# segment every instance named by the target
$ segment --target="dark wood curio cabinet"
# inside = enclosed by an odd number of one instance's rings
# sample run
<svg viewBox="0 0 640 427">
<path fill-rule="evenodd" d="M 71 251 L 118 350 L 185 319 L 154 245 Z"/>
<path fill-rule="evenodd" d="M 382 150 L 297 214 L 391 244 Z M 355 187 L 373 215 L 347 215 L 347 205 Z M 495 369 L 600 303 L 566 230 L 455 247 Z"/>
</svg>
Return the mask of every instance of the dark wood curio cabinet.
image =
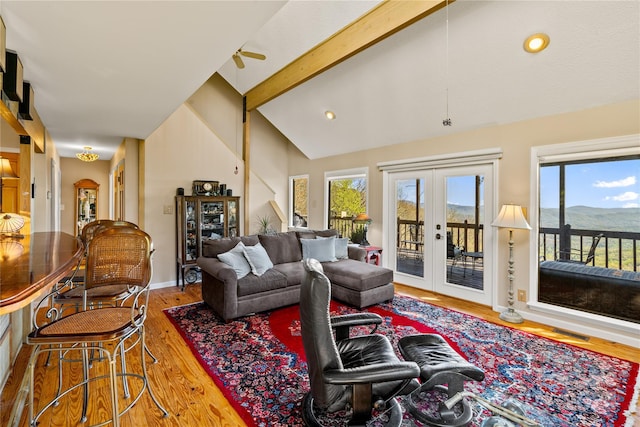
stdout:
<svg viewBox="0 0 640 427">
<path fill-rule="evenodd" d="M 217 239 L 225 237 L 234 237 L 240 235 L 239 214 L 239 197 L 215 196 L 176 196 L 177 266 L 177 286 L 181 281 L 183 289 L 186 284 L 196 283 L 199 277 L 199 270 L 196 264 L 197 258 L 201 256 L 203 242 L 209 239 Z"/>
</svg>

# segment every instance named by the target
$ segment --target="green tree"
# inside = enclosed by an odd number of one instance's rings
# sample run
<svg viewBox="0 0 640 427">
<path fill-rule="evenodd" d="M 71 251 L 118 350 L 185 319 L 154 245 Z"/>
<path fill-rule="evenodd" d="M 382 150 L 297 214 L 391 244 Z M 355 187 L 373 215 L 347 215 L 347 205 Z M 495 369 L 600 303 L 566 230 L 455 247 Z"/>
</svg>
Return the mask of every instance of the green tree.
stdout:
<svg viewBox="0 0 640 427">
<path fill-rule="evenodd" d="M 294 212 L 306 218 L 308 217 L 308 178 L 298 178 L 294 180 Z"/>
<path fill-rule="evenodd" d="M 340 217 L 344 211 L 346 217 L 351 217 L 366 212 L 366 182 L 362 179 L 341 179 L 330 181 L 330 211 L 336 216 Z"/>
</svg>

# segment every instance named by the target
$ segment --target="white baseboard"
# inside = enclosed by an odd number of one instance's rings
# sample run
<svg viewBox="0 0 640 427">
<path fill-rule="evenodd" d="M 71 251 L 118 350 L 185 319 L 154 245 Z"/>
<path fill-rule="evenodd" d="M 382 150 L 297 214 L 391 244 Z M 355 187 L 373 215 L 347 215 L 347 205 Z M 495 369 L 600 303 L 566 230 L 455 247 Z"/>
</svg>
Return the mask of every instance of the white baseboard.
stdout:
<svg viewBox="0 0 640 427">
<path fill-rule="evenodd" d="M 175 280 L 171 281 L 158 283 L 153 283 L 150 285 L 150 289 L 153 290 L 154 289 L 158 289 L 170 287 L 178 287 L 176 284 Z"/>
<path fill-rule="evenodd" d="M 550 308 L 545 304 L 528 303 L 528 308 L 533 311 L 518 311 L 525 319 L 573 332 L 602 339 L 616 342 L 636 348 L 640 348 L 640 330 L 637 325 L 630 322 L 626 322 L 613 319 L 605 325 L 599 316 L 591 315 L 587 313 L 579 313 L 573 314 L 574 310 L 565 309 L 561 312 L 555 307 Z M 602 328 L 598 326 L 598 323 L 602 324 Z"/>
</svg>

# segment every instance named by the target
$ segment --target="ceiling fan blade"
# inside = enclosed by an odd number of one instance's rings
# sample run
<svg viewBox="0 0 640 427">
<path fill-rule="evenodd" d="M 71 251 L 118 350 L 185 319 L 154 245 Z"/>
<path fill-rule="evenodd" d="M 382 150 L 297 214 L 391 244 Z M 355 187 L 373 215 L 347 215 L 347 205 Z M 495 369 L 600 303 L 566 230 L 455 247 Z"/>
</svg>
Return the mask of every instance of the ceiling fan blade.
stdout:
<svg viewBox="0 0 640 427">
<path fill-rule="evenodd" d="M 241 55 L 255 59 L 261 60 L 265 60 L 266 58 L 267 57 L 263 54 L 247 51 L 242 51 L 241 49 L 240 53 Z"/>
<path fill-rule="evenodd" d="M 237 53 L 232 56 L 233 60 L 238 68 L 241 69 L 242 69 L 245 67 L 244 63 L 239 55 Z"/>
</svg>

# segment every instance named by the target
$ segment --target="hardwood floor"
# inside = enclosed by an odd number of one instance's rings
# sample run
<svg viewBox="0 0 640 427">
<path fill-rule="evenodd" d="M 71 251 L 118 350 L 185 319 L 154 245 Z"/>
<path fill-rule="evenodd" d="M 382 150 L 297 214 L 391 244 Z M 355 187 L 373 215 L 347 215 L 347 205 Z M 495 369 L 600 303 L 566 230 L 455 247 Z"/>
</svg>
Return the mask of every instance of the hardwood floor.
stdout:
<svg viewBox="0 0 640 427">
<path fill-rule="evenodd" d="M 152 291 L 150 304 L 152 309 L 147 320 L 147 344 L 151 351 L 160 361 L 156 364 L 148 363 L 148 371 L 152 388 L 169 413 L 169 417 L 163 418 L 161 413 L 155 406 L 146 392 L 141 399 L 121 420 L 122 427 L 155 426 L 199 426 L 216 427 L 245 425 L 201 366 L 161 310 L 168 307 L 183 305 L 201 300 L 200 285 L 189 285 L 184 293 L 172 287 Z M 521 325 L 514 326 L 531 332 L 595 351 L 634 361 L 640 363 L 640 350 L 616 343 L 596 338 L 584 341 L 553 332 L 552 327 L 526 321 Z M 474 315 L 493 322 L 504 324 L 490 308 L 476 304 L 396 284 L 396 292 L 419 298 L 433 304 L 441 305 Z M 77 425 L 81 408 L 81 395 L 79 389 L 57 407 L 49 409 L 41 418 L 39 426 L 66 426 Z M 28 347 L 20 352 L 13 374 L 2 392 L 1 408 L 2 426 L 7 425 L 9 410 L 26 367 L 28 355 Z M 44 368 L 42 356 L 37 365 L 35 387 L 37 396 L 54 395 L 57 373 L 55 366 Z M 90 422 L 108 418 L 109 405 L 106 385 L 98 382 L 91 392 Z M 81 373 L 75 363 L 64 363 L 65 374 L 78 377 Z M 27 410 L 25 410 L 19 425 L 27 427 Z M 104 363 L 98 363 L 91 369 L 100 369 Z M 139 366 L 131 359 L 130 367 Z"/>
</svg>

